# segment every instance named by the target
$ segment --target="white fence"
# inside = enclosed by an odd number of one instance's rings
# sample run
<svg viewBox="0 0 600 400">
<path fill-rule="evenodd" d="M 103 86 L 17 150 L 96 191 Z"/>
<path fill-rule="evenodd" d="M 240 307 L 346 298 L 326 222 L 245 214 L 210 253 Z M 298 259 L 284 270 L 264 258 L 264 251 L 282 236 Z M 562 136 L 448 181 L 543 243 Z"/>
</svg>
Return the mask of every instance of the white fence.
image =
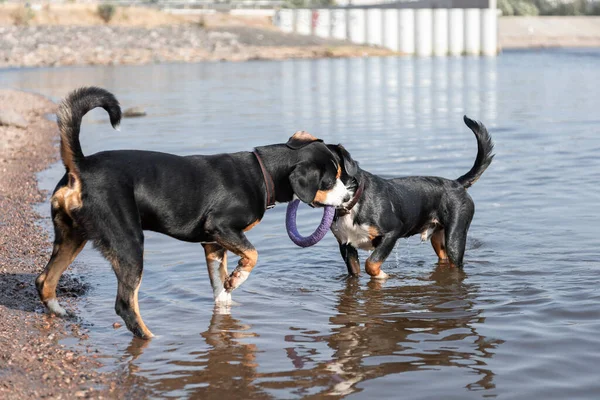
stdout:
<svg viewBox="0 0 600 400">
<path fill-rule="evenodd" d="M 320 37 L 347 40 L 357 44 L 364 44 L 385 47 L 404 55 L 427 56 L 440 56 L 473 55 L 494 56 L 498 54 L 497 11 L 494 1 L 493 7 L 483 8 L 382 8 L 378 7 L 313 9 L 283 9 L 278 11 L 273 19 L 275 25 L 285 32 L 293 32 L 305 35 L 315 35 Z"/>
</svg>

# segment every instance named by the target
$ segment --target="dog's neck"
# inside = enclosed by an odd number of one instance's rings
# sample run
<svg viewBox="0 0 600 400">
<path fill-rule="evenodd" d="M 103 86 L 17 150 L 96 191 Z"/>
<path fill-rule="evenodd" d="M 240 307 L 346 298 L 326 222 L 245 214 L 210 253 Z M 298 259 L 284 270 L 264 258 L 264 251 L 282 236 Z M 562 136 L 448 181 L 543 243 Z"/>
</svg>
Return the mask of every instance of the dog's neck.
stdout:
<svg viewBox="0 0 600 400">
<path fill-rule="evenodd" d="M 294 193 L 289 180 L 289 176 L 295 167 L 299 159 L 299 150 L 295 150 L 291 149 L 284 144 L 277 144 L 257 147 L 255 149 L 262 161 L 265 169 L 272 178 L 274 186 L 274 196 L 276 202 L 288 202 L 292 200 Z"/>
</svg>

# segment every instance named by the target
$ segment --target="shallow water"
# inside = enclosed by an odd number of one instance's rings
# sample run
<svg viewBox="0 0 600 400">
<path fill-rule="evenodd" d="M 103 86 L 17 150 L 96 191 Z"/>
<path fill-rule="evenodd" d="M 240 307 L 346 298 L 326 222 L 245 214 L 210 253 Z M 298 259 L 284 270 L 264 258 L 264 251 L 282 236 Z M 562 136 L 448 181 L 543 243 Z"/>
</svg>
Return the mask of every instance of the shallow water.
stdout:
<svg viewBox="0 0 600 400">
<path fill-rule="evenodd" d="M 302 128 L 332 143 L 342 142 L 365 169 L 387 177 L 420 174 L 457 178 L 471 167 L 477 150 L 473 134 L 462 124 L 462 114 L 484 121 L 496 142 L 496 159 L 470 192 L 478 208 L 469 233 L 464 272 L 437 266 L 433 250 L 416 237 L 399 242 L 383 268 L 391 277 L 384 283 L 370 281 L 364 273 L 358 280 L 347 279 L 334 237 L 329 235 L 315 247 L 300 250 L 287 237 L 284 226 L 285 205 L 276 206 L 248 236 L 259 251 L 259 263 L 248 280 L 234 294 L 235 304 L 229 315 L 214 313 L 202 248 L 150 232 L 146 235 L 145 270 L 139 301 L 144 320 L 158 337 L 148 343 L 133 339 L 125 328 L 113 330 L 112 323 L 120 320 L 113 311 L 116 282 L 109 266 L 91 246 L 82 253 L 75 268 L 92 286 L 78 313 L 90 331 L 90 341 L 106 354 L 104 369 L 121 371 L 156 397 L 298 398 L 328 395 L 362 398 L 395 398 L 405 395 L 411 399 L 536 398 L 552 399 L 599 398 L 600 389 L 596 368 L 600 360 L 600 293 L 598 283 L 600 144 L 600 50 L 558 50 L 535 52 L 506 52 L 496 59 L 418 59 L 388 58 L 145 66 L 7 70 L 0 72 L 2 86 L 35 91 L 57 99 L 79 85 L 100 85 L 113 91 L 124 106 L 143 105 L 149 117 L 123 120 L 121 132 L 113 132 L 103 111 L 91 113 L 84 121 L 82 144 L 85 154 L 107 149 L 136 148 L 187 154 L 250 150 L 255 146 L 286 141 L 293 132 Z M 319 211 L 301 208 L 299 227 L 305 233 L 319 222 Z M 58 163 L 39 176 L 42 187 L 50 190 L 64 171 Z"/>
</svg>

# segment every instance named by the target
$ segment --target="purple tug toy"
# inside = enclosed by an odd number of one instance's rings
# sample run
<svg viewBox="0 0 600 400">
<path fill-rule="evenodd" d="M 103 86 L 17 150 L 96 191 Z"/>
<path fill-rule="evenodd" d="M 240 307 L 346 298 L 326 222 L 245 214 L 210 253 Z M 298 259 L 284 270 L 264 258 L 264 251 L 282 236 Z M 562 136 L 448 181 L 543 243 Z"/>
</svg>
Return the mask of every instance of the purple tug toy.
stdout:
<svg viewBox="0 0 600 400">
<path fill-rule="evenodd" d="M 335 213 L 335 207 L 329 206 L 324 207 L 323 217 L 319 225 L 312 235 L 304 237 L 299 234 L 296 224 L 296 217 L 299 204 L 300 201 L 296 199 L 288 203 L 286 214 L 286 229 L 289 237 L 295 244 L 301 247 L 309 247 L 314 245 L 320 241 L 326 234 L 332 224 Z"/>
</svg>

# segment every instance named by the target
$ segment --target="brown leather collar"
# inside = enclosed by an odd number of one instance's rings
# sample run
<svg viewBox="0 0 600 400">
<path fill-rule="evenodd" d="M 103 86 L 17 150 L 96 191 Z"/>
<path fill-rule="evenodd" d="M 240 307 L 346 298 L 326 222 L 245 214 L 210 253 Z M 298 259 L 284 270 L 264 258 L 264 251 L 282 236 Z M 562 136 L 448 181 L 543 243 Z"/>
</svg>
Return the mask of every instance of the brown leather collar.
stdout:
<svg viewBox="0 0 600 400">
<path fill-rule="evenodd" d="M 364 189 L 364 181 L 365 180 L 361 181 L 353 197 L 347 205 L 336 210 L 339 216 L 343 216 L 349 214 L 352 209 L 358 202 L 363 193 Z"/>
<path fill-rule="evenodd" d="M 266 190 L 266 201 L 265 199 L 266 204 L 265 209 L 272 209 L 275 205 L 275 189 L 273 180 L 271 176 L 264 166 L 263 162 L 256 149 L 254 149 L 253 152 L 258 162 L 262 172 Z"/>
</svg>

